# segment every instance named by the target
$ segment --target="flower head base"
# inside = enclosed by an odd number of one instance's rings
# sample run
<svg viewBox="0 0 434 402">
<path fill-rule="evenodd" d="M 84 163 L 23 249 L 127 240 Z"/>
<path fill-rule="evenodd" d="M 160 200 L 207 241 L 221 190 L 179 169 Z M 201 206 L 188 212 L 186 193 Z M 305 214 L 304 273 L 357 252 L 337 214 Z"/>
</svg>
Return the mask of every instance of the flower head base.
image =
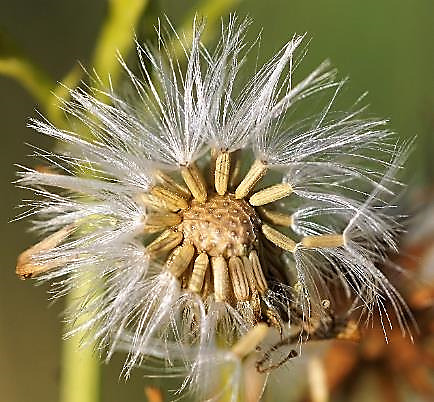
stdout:
<svg viewBox="0 0 434 402">
<path fill-rule="evenodd" d="M 118 348 L 129 351 L 126 372 L 149 356 L 164 359 L 174 370 L 180 366 L 197 377 L 203 375 L 220 345 L 233 346 L 232 355 L 243 357 L 244 339 L 261 343 L 267 328 L 275 328 L 282 339 L 304 339 L 337 336 L 347 327 L 330 320 L 336 291 L 343 294 L 354 304 L 344 315 L 361 306 L 371 314 L 376 308 L 384 314 L 384 298 L 390 299 L 404 329 L 405 304 L 379 268 L 389 248 L 396 248 L 394 236 L 399 227 L 391 215 L 387 197 L 392 195 L 405 151 L 397 148 L 383 120 L 362 119 L 363 106 L 345 113 L 332 110 L 343 83 L 334 81 L 335 72 L 324 63 L 297 84 L 293 84 L 297 50 L 304 37 L 294 37 L 246 83 L 239 84 L 240 71 L 246 55 L 244 37 L 247 21 L 238 24 L 234 16 L 222 30 L 222 38 L 214 52 L 208 52 L 199 41 L 203 26 L 195 22 L 190 46 L 181 41 L 186 61 L 178 59 L 175 50 L 160 36 L 157 52 L 137 45 L 144 80 L 137 78 L 121 59 L 134 91 L 124 98 L 111 90 L 103 93 L 110 103 L 100 101 L 101 90 L 70 90 L 71 100 L 63 105 L 81 132 L 85 129 L 92 139 L 85 139 L 79 132 L 60 130 L 46 122 L 32 121 L 33 129 L 63 141 L 68 146 L 62 154 L 38 151 L 55 169 L 46 173 L 25 169 L 18 183 L 32 188 L 41 199 L 28 202 L 31 210 L 23 215 L 36 215 L 35 228 L 52 234 L 19 256 L 17 273 L 23 278 L 39 275 L 43 280 L 61 277 L 59 295 L 88 280 L 93 280 L 91 289 L 70 317 L 72 321 L 86 312 L 91 318 L 70 333 L 88 328 L 90 337 L 111 353 Z M 327 98 L 318 112 L 293 119 L 306 102 Z M 234 94 L 235 86 L 242 86 L 239 96 Z"/>
</svg>

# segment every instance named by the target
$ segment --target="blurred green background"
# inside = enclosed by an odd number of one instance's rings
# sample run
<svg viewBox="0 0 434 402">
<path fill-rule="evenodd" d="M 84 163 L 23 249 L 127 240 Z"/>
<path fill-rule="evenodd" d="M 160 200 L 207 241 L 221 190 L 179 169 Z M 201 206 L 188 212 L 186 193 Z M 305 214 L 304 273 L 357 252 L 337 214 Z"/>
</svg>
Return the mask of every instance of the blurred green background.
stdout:
<svg viewBox="0 0 434 402">
<path fill-rule="evenodd" d="M 253 40 L 263 27 L 259 60 L 265 61 L 295 33 L 307 33 L 312 39 L 308 56 L 305 60 L 305 71 L 329 57 L 342 74 L 350 76 L 349 100 L 367 89 L 371 113 L 391 118 L 391 127 L 405 139 L 418 135 L 416 147 L 410 158 L 407 171 L 412 193 L 433 185 L 434 169 L 432 158 L 434 151 L 434 2 L 430 0 L 401 1 L 397 0 L 316 0 L 274 0 L 214 1 L 151 0 L 135 31 L 144 34 L 151 32 L 157 17 L 167 14 L 176 26 L 182 25 L 196 9 L 203 7 L 215 16 L 230 5 L 225 12 L 238 10 L 239 15 L 250 15 L 254 21 L 249 34 Z M 29 194 L 14 188 L 15 163 L 32 163 L 26 156 L 31 150 L 24 143 L 31 143 L 43 148 L 52 147 L 48 140 L 26 128 L 27 119 L 35 115 L 38 103 L 16 80 L 0 75 L 1 178 L 3 189 L 1 193 L 1 240 L 2 270 L 0 278 L 0 402 L 48 402 L 57 400 L 60 366 L 61 325 L 59 317 L 62 310 L 62 302 L 50 306 L 47 297 L 48 286 L 35 287 L 34 283 L 18 281 L 14 273 L 16 256 L 35 240 L 26 232 L 27 222 L 7 223 L 16 213 L 15 206 Z M 13 39 L 26 55 L 56 80 L 61 80 L 78 60 L 87 66 L 107 11 L 107 0 L 79 0 L 69 1 L 47 0 L 0 0 L 0 31 Z M 117 357 L 108 365 L 104 365 L 102 371 L 102 402 L 145 401 L 144 382 L 137 372 L 128 383 L 118 378 L 123 358 Z M 287 372 L 289 385 L 293 367 Z M 280 400 L 290 400 L 287 395 Z"/>
</svg>

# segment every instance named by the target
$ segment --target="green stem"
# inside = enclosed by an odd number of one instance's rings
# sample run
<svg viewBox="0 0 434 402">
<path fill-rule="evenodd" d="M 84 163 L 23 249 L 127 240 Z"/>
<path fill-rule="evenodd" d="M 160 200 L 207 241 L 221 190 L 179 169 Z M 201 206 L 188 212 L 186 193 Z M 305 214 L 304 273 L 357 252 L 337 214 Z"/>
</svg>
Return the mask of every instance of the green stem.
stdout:
<svg viewBox="0 0 434 402">
<path fill-rule="evenodd" d="M 121 66 L 117 59 L 117 52 L 124 56 L 126 56 L 133 45 L 134 31 L 140 17 L 148 4 L 149 0 L 110 0 L 109 3 L 108 15 L 101 31 L 98 42 L 95 48 L 93 66 L 104 86 L 108 86 L 109 82 L 109 75 L 112 86 L 116 86 L 121 70 Z"/>
<path fill-rule="evenodd" d="M 80 342 L 81 338 L 80 333 L 62 343 L 62 365 L 61 369 L 60 402 L 95 402 L 99 400 L 100 377 L 99 360 L 91 344 L 80 348 Z M 66 303 L 67 307 L 71 306 L 77 302 L 86 292 L 88 285 L 84 284 L 80 286 L 73 288 L 66 298 Z M 85 321 L 87 317 L 82 317 L 80 320 Z M 79 325 L 80 321 L 75 324 Z"/>
<path fill-rule="evenodd" d="M 133 45 L 133 32 L 149 0 L 110 0 L 107 18 L 100 32 L 94 53 L 93 68 L 102 80 L 103 86 L 108 84 L 109 76 L 112 85 L 116 85 L 121 69 L 120 64 L 117 59 L 116 50 L 126 56 Z M 76 334 L 75 336 L 64 342 L 62 353 L 62 372 L 60 394 L 60 402 L 97 402 L 100 398 L 100 372 L 99 361 L 91 345 L 80 347 L 81 334 Z M 84 296 L 95 282 L 82 277 L 82 282 L 69 293 L 66 300 L 66 308 L 68 309 Z M 74 86 L 79 77 L 78 73 L 73 69 L 65 79 L 66 83 Z M 89 132 L 83 126 L 81 136 L 89 139 Z M 87 317 L 83 316 L 75 325 L 85 322 Z M 62 96 L 62 92 L 57 95 Z"/>
</svg>

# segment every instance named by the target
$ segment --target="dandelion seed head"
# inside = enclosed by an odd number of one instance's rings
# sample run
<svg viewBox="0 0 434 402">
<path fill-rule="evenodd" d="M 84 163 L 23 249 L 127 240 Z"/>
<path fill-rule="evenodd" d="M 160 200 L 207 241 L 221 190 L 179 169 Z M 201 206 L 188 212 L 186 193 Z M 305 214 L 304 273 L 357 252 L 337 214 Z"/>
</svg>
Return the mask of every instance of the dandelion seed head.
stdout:
<svg viewBox="0 0 434 402">
<path fill-rule="evenodd" d="M 388 299 L 403 328 L 407 328 L 405 303 L 380 269 L 390 249 L 395 249 L 398 224 L 390 212 L 390 200 L 399 184 L 395 177 L 408 150 L 396 146 L 384 120 L 363 119 L 364 108 L 356 104 L 347 113 L 334 110 L 335 101 L 346 81 L 336 81 L 336 73 L 326 61 L 305 78 L 297 80 L 294 72 L 304 53 L 299 51 L 305 36 L 295 36 L 248 80 L 238 85 L 249 47 L 244 38 L 249 23 L 232 16 L 213 52 L 200 43 L 204 25 L 195 20 L 190 44 L 177 37 L 183 53 L 179 57 L 159 26 L 157 47 L 137 45 L 141 78 L 120 58 L 132 89 L 127 97 L 110 88 L 101 91 L 86 87 L 70 90 L 71 101 L 63 101 L 62 108 L 87 134 L 59 129 L 45 121 L 32 120 L 29 126 L 64 143 L 64 153 L 37 151 L 51 166 L 52 172 L 41 172 L 23 167 L 17 183 L 34 191 L 36 199 L 25 202 L 28 208 L 21 216 L 34 218 L 34 228 L 49 236 L 19 256 L 17 272 L 22 278 L 33 276 L 57 281 L 56 295 L 63 295 L 83 281 L 93 281 L 90 289 L 69 316 L 72 323 L 85 314 L 87 321 L 71 329 L 70 335 L 87 329 L 90 338 L 111 355 L 117 348 L 129 353 L 123 370 L 127 376 L 134 365 L 151 366 L 152 358 L 165 359 L 167 371 L 185 372 L 189 382 L 205 377 L 220 345 L 239 351 L 241 345 L 252 351 L 263 341 L 248 334 L 258 334 L 258 328 L 272 328 L 283 338 L 299 327 L 298 339 L 305 339 L 305 328 L 323 328 L 334 302 L 333 293 L 336 286 L 370 314 L 377 310 L 387 318 L 385 304 Z M 318 113 L 295 118 L 294 110 L 320 97 L 326 100 Z M 221 355 L 222 361 L 234 360 L 234 352 Z M 245 339 L 257 339 L 256 344 L 244 346 Z"/>
</svg>

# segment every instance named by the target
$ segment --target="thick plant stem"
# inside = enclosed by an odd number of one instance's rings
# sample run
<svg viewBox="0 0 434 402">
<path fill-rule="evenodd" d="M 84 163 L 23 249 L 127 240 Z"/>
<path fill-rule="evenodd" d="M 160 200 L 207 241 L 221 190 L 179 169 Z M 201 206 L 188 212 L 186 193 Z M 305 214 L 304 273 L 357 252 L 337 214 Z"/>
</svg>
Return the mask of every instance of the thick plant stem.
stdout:
<svg viewBox="0 0 434 402">
<path fill-rule="evenodd" d="M 80 348 L 81 334 L 77 334 L 62 343 L 61 377 L 59 402 L 98 402 L 100 399 L 100 362 L 91 344 Z M 71 307 L 86 291 L 87 284 L 83 283 L 82 287 L 77 287 L 71 290 L 66 299 L 66 308 Z M 81 320 L 85 320 L 84 316 Z"/>
<path fill-rule="evenodd" d="M 98 74 L 103 84 L 107 86 L 110 75 L 112 86 L 116 84 L 120 74 L 121 66 L 118 60 L 117 51 L 126 56 L 133 45 L 134 30 L 149 1 L 147 0 L 110 0 L 108 10 L 108 16 L 102 28 L 94 53 L 93 67 Z M 62 369 L 60 391 L 60 402 L 98 402 L 100 398 L 100 370 L 98 358 L 91 344 L 80 348 L 80 343 L 82 334 L 78 333 L 62 344 Z M 82 278 L 83 283 L 71 290 L 66 299 L 66 310 L 74 305 L 86 292 L 92 282 Z M 82 137 L 89 137 L 89 133 L 83 127 Z M 82 316 L 81 320 L 86 321 L 86 317 Z M 74 79 L 75 75 L 73 73 L 70 78 Z M 74 325 L 80 325 L 79 321 Z"/>
</svg>

